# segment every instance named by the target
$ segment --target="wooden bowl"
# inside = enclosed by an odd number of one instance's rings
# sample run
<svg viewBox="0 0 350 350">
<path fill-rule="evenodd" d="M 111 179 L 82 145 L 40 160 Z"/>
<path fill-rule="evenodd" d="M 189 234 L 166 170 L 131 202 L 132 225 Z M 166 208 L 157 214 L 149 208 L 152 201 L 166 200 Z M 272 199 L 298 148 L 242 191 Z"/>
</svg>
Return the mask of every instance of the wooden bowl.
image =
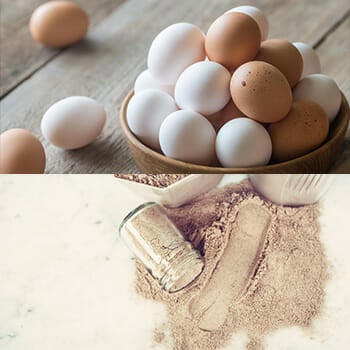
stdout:
<svg viewBox="0 0 350 350">
<path fill-rule="evenodd" d="M 332 123 L 328 137 L 326 141 L 323 145 L 311 152 L 303 156 L 284 162 L 255 167 L 243 168 L 230 168 L 206 166 L 189 163 L 176 160 L 167 157 L 142 144 L 131 131 L 128 126 L 126 116 L 127 107 L 130 100 L 134 93 L 131 91 L 124 100 L 121 107 L 120 116 L 122 129 L 132 154 L 138 166 L 142 172 L 155 174 L 160 173 L 227 173 L 231 174 L 246 173 L 323 173 L 327 171 L 335 161 L 337 154 L 344 139 L 350 118 L 349 105 L 344 95 L 342 93 L 342 102 L 340 110 L 336 118 Z"/>
</svg>

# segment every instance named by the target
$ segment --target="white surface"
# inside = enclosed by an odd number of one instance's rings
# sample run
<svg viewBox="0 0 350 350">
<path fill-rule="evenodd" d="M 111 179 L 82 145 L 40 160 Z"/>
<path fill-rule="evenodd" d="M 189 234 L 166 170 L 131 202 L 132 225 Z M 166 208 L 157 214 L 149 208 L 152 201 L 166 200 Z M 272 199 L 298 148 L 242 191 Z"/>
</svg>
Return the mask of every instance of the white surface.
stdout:
<svg viewBox="0 0 350 350">
<path fill-rule="evenodd" d="M 0 350 L 97 350 L 150 350 L 152 345 L 152 329 L 166 319 L 163 305 L 143 300 L 133 290 L 134 266 L 130 253 L 117 239 L 117 226 L 128 208 L 138 204 L 139 199 L 133 198 L 128 190 L 118 183 L 111 175 L 65 176 L 7 176 L 0 177 Z M 269 336 L 266 350 L 311 350 L 348 349 L 350 345 L 348 326 L 350 318 L 350 260 L 349 256 L 350 238 L 348 225 L 350 184 L 350 175 L 339 175 L 325 199 L 322 221 L 322 240 L 326 247 L 327 256 L 332 266 L 332 274 L 326 290 L 327 294 L 325 307 L 321 318 L 315 321 L 312 330 L 305 331 L 297 328 L 282 330 Z M 224 349 L 243 349 L 247 337 L 242 333 L 232 338 L 232 344 Z M 231 180 L 226 176 L 225 182 Z M 240 176 L 232 176 L 235 180 Z"/>
</svg>

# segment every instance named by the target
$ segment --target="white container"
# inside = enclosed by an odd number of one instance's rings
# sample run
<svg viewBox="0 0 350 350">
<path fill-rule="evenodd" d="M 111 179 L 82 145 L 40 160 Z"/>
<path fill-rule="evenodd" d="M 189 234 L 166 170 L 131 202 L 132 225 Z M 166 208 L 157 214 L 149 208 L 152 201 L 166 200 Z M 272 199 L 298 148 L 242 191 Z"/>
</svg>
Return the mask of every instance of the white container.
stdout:
<svg viewBox="0 0 350 350">
<path fill-rule="evenodd" d="M 318 202 L 327 191 L 331 185 L 334 179 L 334 175 L 318 174 L 257 174 L 253 175 L 250 175 L 250 181 L 256 190 L 268 199 L 278 204 L 294 206 L 312 204 Z"/>
<path fill-rule="evenodd" d="M 221 180 L 223 176 L 222 174 L 192 174 L 172 184 L 165 188 L 158 188 L 153 186 L 147 185 L 124 179 L 117 178 L 115 179 L 126 186 L 138 196 L 148 201 L 156 202 L 170 208 L 178 207 L 188 202 L 202 194 L 207 192 L 217 186 Z"/>
</svg>

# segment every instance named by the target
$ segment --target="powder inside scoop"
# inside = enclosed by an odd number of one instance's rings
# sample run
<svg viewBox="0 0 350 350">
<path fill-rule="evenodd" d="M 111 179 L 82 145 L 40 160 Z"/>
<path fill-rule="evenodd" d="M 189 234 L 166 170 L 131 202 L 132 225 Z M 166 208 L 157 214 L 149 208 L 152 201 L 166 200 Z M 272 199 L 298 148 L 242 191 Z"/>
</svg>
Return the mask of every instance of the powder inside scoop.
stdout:
<svg viewBox="0 0 350 350">
<path fill-rule="evenodd" d="M 249 338 L 247 349 L 252 350 L 264 349 L 264 335 L 278 329 L 291 326 L 308 327 L 319 313 L 324 299 L 324 287 L 327 276 L 327 266 L 322 246 L 319 238 L 318 209 L 317 205 L 294 208 L 279 206 L 259 197 L 247 183 L 218 190 L 182 207 L 174 209 L 167 209 L 168 214 L 183 233 L 203 254 L 206 262 L 205 268 L 195 284 L 178 293 L 170 294 L 163 291 L 159 285 L 146 270 L 141 263 L 137 262 L 136 289 L 145 298 L 157 300 L 166 304 L 168 312 L 167 332 L 161 334 L 171 334 L 171 338 L 157 336 L 156 342 L 162 342 L 169 348 L 177 350 L 213 350 L 218 349 L 228 343 L 235 333 L 246 332 Z"/>
<path fill-rule="evenodd" d="M 147 185 L 160 188 L 165 188 L 183 179 L 189 175 L 185 174 L 154 174 L 156 175 L 148 174 L 116 174 L 115 177 L 126 180 L 144 184 Z"/>
</svg>

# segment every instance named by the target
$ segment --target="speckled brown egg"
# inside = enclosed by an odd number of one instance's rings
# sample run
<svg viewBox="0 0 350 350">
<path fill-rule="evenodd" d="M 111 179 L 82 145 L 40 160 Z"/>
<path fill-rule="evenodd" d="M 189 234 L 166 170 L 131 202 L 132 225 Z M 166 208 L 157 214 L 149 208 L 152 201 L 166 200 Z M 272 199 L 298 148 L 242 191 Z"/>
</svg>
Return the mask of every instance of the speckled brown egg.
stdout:
<svg viewBox="0 0 350 350">
<path fill-rule="evenodd" d="M 247 61 L 254 59 L 259 50 L 261 41 L 261 35 L 260 30 L 256 22 L 250 16 L 236 12 L 232 12 L 224 15 L 215 20 L 208 30 L 205 41 L 205 47 L 208 58 L 223 65 L 231 71 Z"/>
<path fill-rule="evenodd" d="M 244 115 L 237 107 L 231 98 L 230 99 L 230 100 L 226 106 L 221 110 L 207 117 L 207 118 L 211 123 L 214 127 L 217 132 L 224 124 L 225 124 L 229 121 L 236 118 L 241 117 L 245 116 Z"/>
<path fill-rule="evenodd" d="M 291 87 L 294 87 L 300 79 L 302 73 L 303 67 L 303 62 L 301 54 L 298 50 L 293 44 L 286 40 L 278 39 L 270 39 L 262 42 L 261 47 L 257 56 L 255 60 L 267 62 L 271 64 L 280 70 L 284 75 L 287 79 Z"/>
<path fill-rule="evenodd" d="M 74 43 L 82 39 L 85 35 L 88 29 L 89 21 L 88 15 L 86 13 L 80 6 L 70 1 L 58 0 L 60 1 L 51 1 L 43 4 L 36 9 L 33 13 L 30 20 L 30 32 L 35 40 L 47 46 L 54 47 L 63 47 Z"/>
<path fill-rule="evenodd" d="M 45 169 L 45 151 L 40 141 L 29 131 L 22 129 L 11 129 L 4 132 L 0 136 L 0 174 L 36 174 L 43 173 Z"/>
<path fill-rule="evenodd" d="M 286 118 L 277 123 L 271 124 L 268 129 L 273 145 L 272 159 L 277 162 L 290 160 L 308 153 L 318 147 L 326 140 L 329 129 L 329 122 L 326 114 L 322 108 L 317 104 L 311 101 L 295 101 L 292 107 Z"/>
<path fill-rule="evenodd" d="M 280 71 L 269 63 L 257 61 L 252 61 L 240 66 L 234 73 L 232 77 L 230 87 L 233 100 L 240 111 L 250 118 L 262 123 L 271 123 L 276 122 L 284 118 L 290 110 L 292 103 L 292 94 L 290 86 L 287 80 Z"/>
</svg>

